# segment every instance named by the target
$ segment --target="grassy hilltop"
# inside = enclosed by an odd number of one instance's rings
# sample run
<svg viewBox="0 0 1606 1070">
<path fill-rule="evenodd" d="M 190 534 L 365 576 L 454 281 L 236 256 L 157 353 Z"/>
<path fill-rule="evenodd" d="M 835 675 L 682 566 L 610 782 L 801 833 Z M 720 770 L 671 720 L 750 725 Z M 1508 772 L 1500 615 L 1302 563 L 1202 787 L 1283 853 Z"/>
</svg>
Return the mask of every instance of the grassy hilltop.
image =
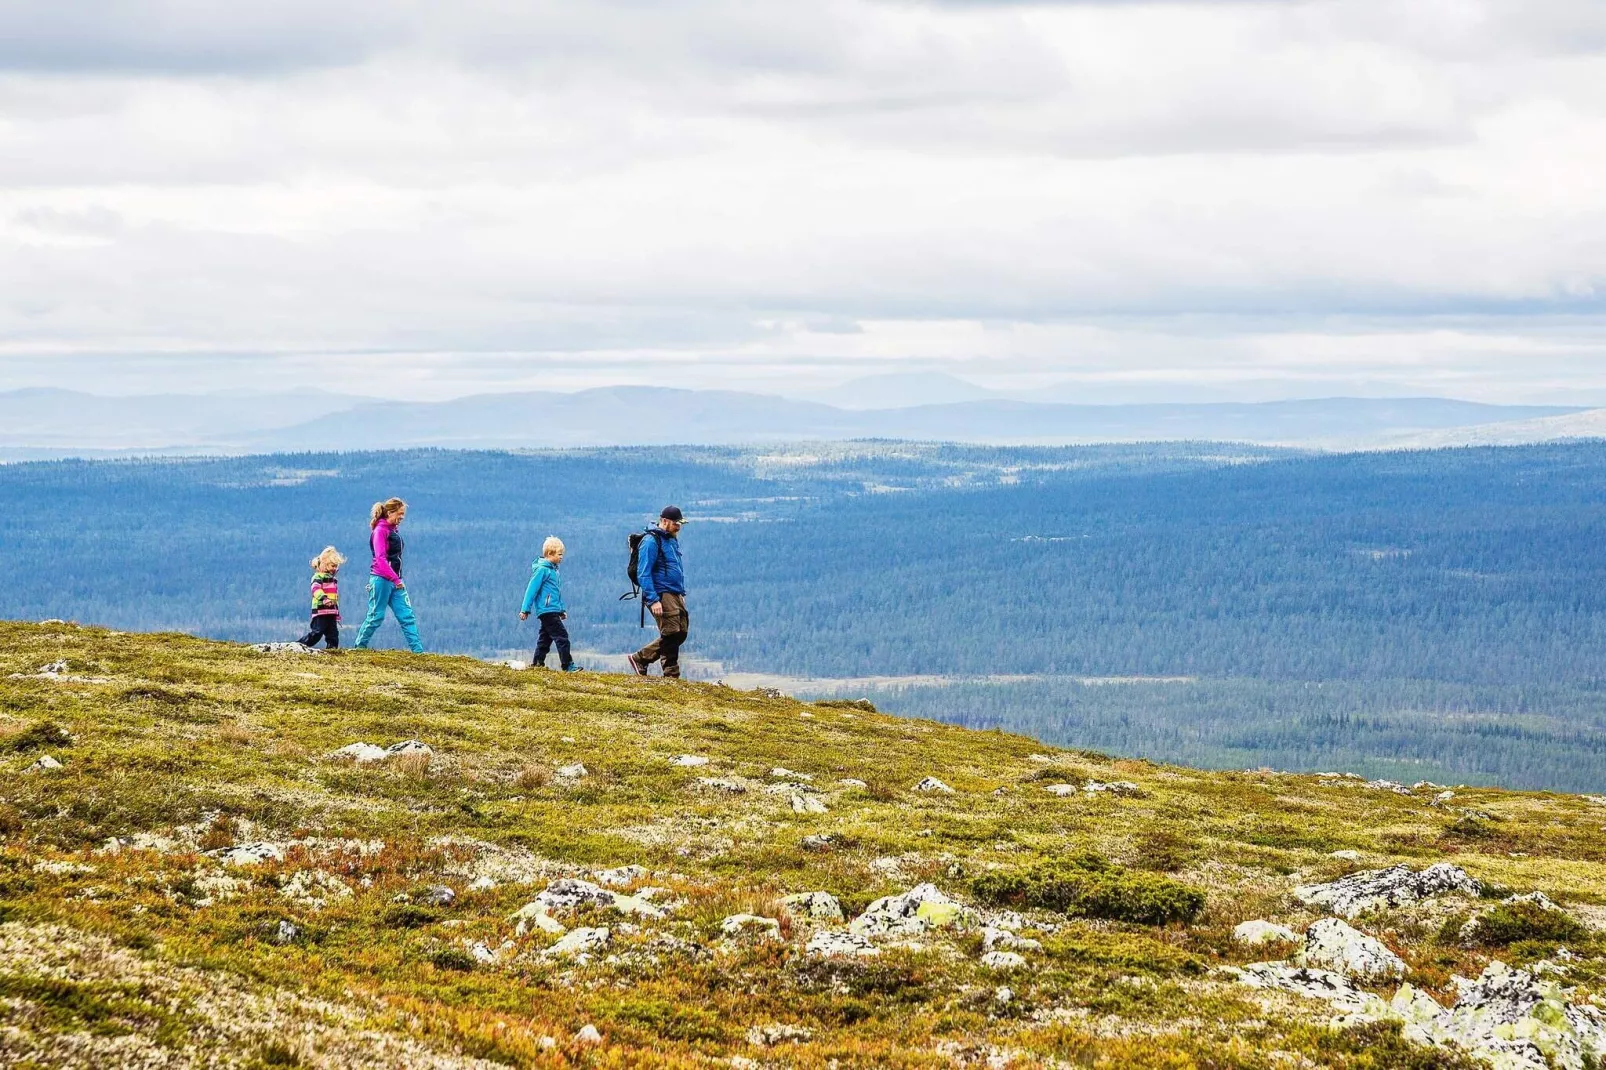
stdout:
<svg viewBox="0 0 1606 1070">
<path fill-rule="evenodd" d="M 1362 869 L 1452 861 L 1485 885 L 1484 898 L 1450 897 L 1354 921 L 1405 959 L 1415 986 L 1445 1005 L 1489 963 L 1565 958 L 1574 1003 L 1606 990 L 1606 805 L 1583 797 L 1486 789 L 1396 791 L 1332 777 L 1201 772 L 1048 747 L 1029 739 L 701 685 L 606 675 L 521 672 L 464 658 L 357 652 L 292 657 L 176 635 L 121 634 L 66 625 L 2 624 L 0 644 L 0 1064 L 43 1066 L 742 1066 L 1455 1067 L 1479 1065 L 1460 1052 L 1412 1043 L 1396 1022 L 1330 1027 L 1331 1005 L 1245 986 L 1228 968 L 1279 956 L 1232 940 L 1234 925 L 1257 918 L 1302 928 L 1320 915 L 1294 899 L 1292 889 Z M 851 920 L 877 899 L 928 881 L 961 905 L 923 913 L 914 935 L 876 942 L 874 955 L 809 953 L 810 940 L 847 927 L 782 897 L 828 891 Z M 614 884 L 622 903 L 512 918 L 550 883 L 566 876 Z M 1556 925 L 1513 907 L 1494 908 L 1496 923 L 1465 927 L 1505 896 L 1534 890 L 1567 908 Z M 432 750 L 363 764 L 326 757 L 356 741 L 388 746 L 411 738 Z M 589 954 L 552 952 L 561 928 L 609 933 Z M 1002 925 L 1023 961 L 983 958 Z M 914 790 L 928 776 L 953 790 Z"/>
</svg>

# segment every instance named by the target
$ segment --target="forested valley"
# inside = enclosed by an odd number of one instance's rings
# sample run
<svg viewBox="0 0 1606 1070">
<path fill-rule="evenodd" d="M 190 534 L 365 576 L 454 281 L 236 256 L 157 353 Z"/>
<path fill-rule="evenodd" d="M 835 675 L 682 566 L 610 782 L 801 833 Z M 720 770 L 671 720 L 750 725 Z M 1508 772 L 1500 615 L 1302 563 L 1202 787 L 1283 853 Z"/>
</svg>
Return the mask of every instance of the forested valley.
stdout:
<svg viewBox="0 0 1606 1070">
<path fill-rule="evenodd" d="M 693 653 L 718 672 L 764 672 L 796 677 L 921 677 L 909 684 L 877 685 L 870 697 L 893 711 L 1028 732 L 1055 742 L 1202 765 L 1353 769 L 1375 775 L 1598 791 L 1606 782 L 1606 445 L 1315 455 L 1212 444 L 1026 449 L 863 443 L 781 449 L 626 449 L 528 453 L 421 451 L 148 461 L 34 463 L 0 467 L 0 614 L 259 641 L 294 637 L 305 623 L 309 556 L 330 542 L 355 558 L 342 575 L 348 642 L 362 611 L 368 505 L 392 494 L 408 499 L 406 575 L 431 650 L 502 656 L 534 643 L 515 613 L 541 539 L 556 533 L 569 545 L 563 573 L 577 648 L 621 653 L 639 643 L 637 603 L 624 601 L 625 535 L 672 501 L 685 507 Z M 1086 683 L 1086 678 L 1182 678 Z"/>
</svg>

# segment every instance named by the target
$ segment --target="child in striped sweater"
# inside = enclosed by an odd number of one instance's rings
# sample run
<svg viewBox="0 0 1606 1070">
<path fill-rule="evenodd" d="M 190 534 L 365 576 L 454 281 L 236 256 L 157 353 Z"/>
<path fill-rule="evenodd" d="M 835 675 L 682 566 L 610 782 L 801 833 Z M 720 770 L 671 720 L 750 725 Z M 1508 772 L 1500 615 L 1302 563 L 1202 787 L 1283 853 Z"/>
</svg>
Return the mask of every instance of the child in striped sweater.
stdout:
<svg viewBox="0 0 1606 1070">
<path fill-rule="evenodd" d="M 315 646 L 321 636 L 328 649 L 339 648 L 339 611 L 338 570 L 347 559 L 330 545 L 309 563 L 314 570 L 311 582 L 312 615 L 308 633 L 298 641 L 307 647 Z"/>
</svg>

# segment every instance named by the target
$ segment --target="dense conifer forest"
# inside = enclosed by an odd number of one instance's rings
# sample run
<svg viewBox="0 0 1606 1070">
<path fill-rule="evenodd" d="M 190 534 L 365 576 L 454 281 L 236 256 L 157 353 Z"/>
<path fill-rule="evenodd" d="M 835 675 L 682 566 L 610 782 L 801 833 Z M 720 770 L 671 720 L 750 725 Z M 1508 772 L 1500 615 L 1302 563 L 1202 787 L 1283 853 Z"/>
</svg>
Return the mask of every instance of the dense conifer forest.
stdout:
<svg viewBox="0 0 1606 1070">
<path fill-rule="evenodd" d="M 805 677 L 960 676 L 939 686 L 880 688 L 873 697 L 889 709 L 1031 732 L 1058 742 L 1209 765 L 1355 769 L 1391 775 L 1596 790 L 1606 785 L 1606 445 L 1311 456 L 1215 444 L 1020 450 L 868 443 L 786 449 L 629 449 L 536 453 L 414 451 L 170 461 L 62 462 L 0 466 L 0 614 L 255 640 L 292 638 L 304 623 L 309 557 L 329 542 L 355 557 L 343 577 L 348 642 L 362 611 L 367 506 L 394 493 L 408 499 L 406 574 L 430 649 L 493 655 L 531 645 L 534 628 L 516 621 L 519 597 L 543 537 L 558 533 L 569 546 L 564 579 L 578 649 L 623 652 L 639 642 L 636 604 L 622 601 L 625 534 L 674 501 L 693 518 L 683 538 L 692 585 L 692 654 L 725 668 Z M 1086 684 L 1079 677 L 1190 677 L 1183 683 Z"/>
</svg>

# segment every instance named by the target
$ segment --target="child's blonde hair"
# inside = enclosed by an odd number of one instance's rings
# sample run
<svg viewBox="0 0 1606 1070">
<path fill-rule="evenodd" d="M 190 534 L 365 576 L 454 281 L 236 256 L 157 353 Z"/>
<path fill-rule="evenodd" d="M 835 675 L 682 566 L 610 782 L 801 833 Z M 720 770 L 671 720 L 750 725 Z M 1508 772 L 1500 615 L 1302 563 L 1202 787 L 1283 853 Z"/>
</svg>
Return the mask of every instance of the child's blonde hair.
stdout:
<svg viewBox="0 0 1606 1070">
<path fill-rule="evenodd" d="M 332 545 L 327 547 L 309 562 L 310 566 L 317 571 L 325 572 L 337 569 L 346 562 L 347 558 Z"/>
<path fill-rule="evenodd" d="M 550 557 L 556 552 L 562 552 L 566 549 L 564 543 L 557 536 L 550 536 L 545 539 L 542 548 L 542 557 Z"/>
</svg>

